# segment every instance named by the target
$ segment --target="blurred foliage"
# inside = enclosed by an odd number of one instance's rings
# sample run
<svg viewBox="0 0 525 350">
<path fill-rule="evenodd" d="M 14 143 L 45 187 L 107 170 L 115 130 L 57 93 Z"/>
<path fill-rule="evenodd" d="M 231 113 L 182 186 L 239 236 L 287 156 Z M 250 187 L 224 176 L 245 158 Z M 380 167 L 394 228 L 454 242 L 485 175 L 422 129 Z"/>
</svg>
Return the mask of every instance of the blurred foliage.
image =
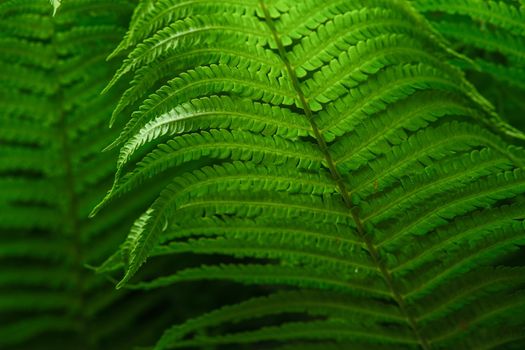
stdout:
<svg viewBox="0 0 525 350">
<path fill-rule="evenodd" d="M 450 42 L 452 48 L 472 59 L 471 63 L 456 59 L 453 63 L 465 70 L 470 81 L 474 83 L 478 90 L 494 104 L 499 114 L 506 118 L 516 127 L 525 131 L 525 9 L 522 1 L 514 0 L 497 1 L 479 0 L 412 0 L 416 8 L 422 11 L 431 22 L 434 27 Z"/>
</svg>

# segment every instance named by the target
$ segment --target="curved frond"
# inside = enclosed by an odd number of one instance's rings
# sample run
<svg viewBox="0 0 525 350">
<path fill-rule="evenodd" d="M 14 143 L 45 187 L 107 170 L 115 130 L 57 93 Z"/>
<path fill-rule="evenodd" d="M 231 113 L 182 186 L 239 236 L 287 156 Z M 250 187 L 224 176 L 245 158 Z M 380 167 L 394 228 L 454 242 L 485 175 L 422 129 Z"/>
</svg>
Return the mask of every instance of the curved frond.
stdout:
<svg viewBox="0 0 525 350">
<path fill-rule="evenodd" d="M 228 306 L 167 329 L 154 349 L 236 346 L 294 349 L 412 349 L 489 348 L 513 342 L 523 344 L 518 332 L 525 326 L 525 320 L 511 311 L 524 308 L 522 264 L 507 262 L 524 244 L 525 152 L 512 137 L 522 135 L 506 124 L 457 67 L 447 62 L 459 57 L 417 11 L 449 3 L 448 13 L 489 16 L 488 12 L 503 11 L 507 17 L 491 16 L 491 22 L 521 36 L 518 12 L 492 2 L 471 12 L 466 6 L 476 0 L 409 3 L 403 0 L 304 0 L 215 1 L 209 0 L 161 0 L 140 2 L 127 35 L 113 55 L 129 52 L 110 85 L 131 74 L 131 86 L 122 96 L 112 120 L 127 119 L 127 124 L 109 148 L 120 147 L 115 183 L 93 214 L 132 190 L 145 189 L 158 179 L 164 189 L 138 218 L 123 245 L 98 270 L 107 273 L 123 272 L 118 287 L 157 290 L 179 282 L 227 280 L 242 284 L 269 286 L 269 295 Z M 178 259 L 192 254 L 216 257 L 213 262 L 161 270 L 152 278 L 135 277 L 138 272 L 158 259 Z M 514 37 L 504 36 L 488 45 L 502 47 L 515 41 Z M 473 44 L 494 39 L 470 36 Z M 507 49 L 518 61 L 522 53 Z"/>
</svg>

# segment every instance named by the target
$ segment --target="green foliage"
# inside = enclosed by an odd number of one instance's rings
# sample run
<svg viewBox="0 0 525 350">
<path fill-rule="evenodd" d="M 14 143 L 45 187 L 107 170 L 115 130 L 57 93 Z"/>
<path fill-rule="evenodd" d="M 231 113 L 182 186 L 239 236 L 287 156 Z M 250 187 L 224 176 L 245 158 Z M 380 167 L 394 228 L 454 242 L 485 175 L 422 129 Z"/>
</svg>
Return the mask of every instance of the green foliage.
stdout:
<svg viewBox="0 0 525 350">
<path fill-rule="evenodd" d="M 525 154 L 522 115 L 524 24 L 523 0 L 140 0 L 31 0 L 0 0 L 0 333 L 0 349 L 131 349 L 148 343 L 156 348 L 323 350 L 350 349 L 521 349 L 525 347 L 525 236 Z M 103 261 L 96 276 L 88 267 Z"/>
<path fill-rule="evenodd" d="M 453 44 L 455 48 L 473 59 L 473 64 L 469 64 L 459 61 L 453 62 L 458 66 L 471 71 L 470 76 L 473 81 L 477 82 L 482 92 L 495 103 L 501 115 L 505 116 L 515 125 L 524 130 L 523 114 L 525 110 L 522 97 L 525 92 L 525 4 L 516 0 L 499 1 L 475 0 L 412 0 L 416 8 L 425 14 L 432 22 L 433 26 Z"/>
<path fill-rule="evenodd" d="M 118 287 L 153 289 L 184 281 L 204 280 L 230 280 L 249 285 L 271 285 L 278 291 L 208 313 L 167 329 L 154 349 L 225 346 L 301 349 L 468 349 L 519 348 L 525 346 L 524 266 L 507 259 L 519 253 L 525 225 L 525 154 L 512 137 L 524 135 L 502 122 L 489 104 L 464 77 L 462 72 L 445 61 L 458 57 L 408 2 L 400 0 L 310 0 L 142 1 L 136 9 L 127 35 L 111 56 L 128 55 L 106 90 L 129 73 L 134 77 L 113 114 L 112 122 L 127 118 L 127 123 L 109 149 L 120 148 L 115 183 L 94 214 L 133 189 L 146 189 L 154 179 L 172 179 L 137 220 L 120 250 L 99 269 L 103 272 L 125 269 Z M 225 257 L 216 262 L 173 270 L 159 270 L 156 279 L 131 279 L 147 261 L 169 256 L 175 261 L 189 253 Z M 500 4 L 499 8 L 509 17 L 497 17 L 492 1 L 477 9 L 456 2 L 436 1 L 427 3 L 450 5 L 449 11 L 471 13 L 520 36 L 524 25 Z"/>
<path fill-rule="evenodd" d="M 48 1 L 0 0 L 0 178 L 0 349 L 86 349 L 127 348 L 148 340 L 152 330 L 140 331 L 137 320 L 161 302 L 159 293 L 152 294 L 147 298 L 138 298 L 137 293 L 114 292 L 111 283 L 85 268 L 85 263 L 98 263 L 115 249 L 144 203 L 151 197 L 151 191 L 145 191 L 134 201 L 120 202 L 119 208 L 90 221 L 87 216 L 111 181 L 114 170 L 115 152 L 101 154 L 99 150 L 117 135 L 105 126 L 121 89 L 101 97 L 99 93 L 111 76 L 115 66 L 104 64 L 106 58 L 123 34 L 133 7 L 128 1 L 84 0 L 68 0 L 56 16 L 52 17 Z"/>
</svg>

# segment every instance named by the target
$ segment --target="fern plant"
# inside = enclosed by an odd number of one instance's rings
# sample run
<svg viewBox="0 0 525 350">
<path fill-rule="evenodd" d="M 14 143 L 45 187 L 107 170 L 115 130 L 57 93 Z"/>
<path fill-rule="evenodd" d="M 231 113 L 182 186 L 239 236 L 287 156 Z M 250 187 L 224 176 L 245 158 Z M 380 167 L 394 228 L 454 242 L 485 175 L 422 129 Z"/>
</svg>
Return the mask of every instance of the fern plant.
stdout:
<svg viewBox="0 0 525 350">
<path fill-rule="evenodd" d="M 126 0 L 69 0 L 53 18 L 48 0 L 1 0 L 0 6 L 0 349 L 125 349 L 149 340 L 153 333 L 150 328 L 142 332 L 137 323 L 157 305 L 167 303 L 166 292 L 151 294 L 146 298 L 138 298 L 137 293 L 117 292 L 107 280 L 95 275 L 84 266 L 88 263 L 98 263 L 115 249 L 144 203 L 151 198 L 152 190 L 135 195 L 136 201 L 121 201 L 119 208 L 94 220 L 88 220 L 87 215 L 111 182 L 116 152 L 101 154 L 100 149 L 117 135 L 105 127 L 121 89 L 103 96 L 99 94 L 114 70 L 114 65 L 103 64 L 107 55 L 123 35 L 134 5 Z M 163 324 L 166 316 L 159 312 L 158 324 Z"/>
<path fill-rule="evenodd" d="M 120 148 L 114 185 L 93 215 L 132 189 L 148 189 L 152 183 L 165 183 L 164 189 L 136 221 L 122 247 L 99 268 L 99 272 L 125 271 L 118 287 L 151 290 L 187 280 L 232 280 L 242 284 L 271 285 L 270 294 L 216 310 L 168 328 L 154 349 L 235 346 L 289 349 L 519 349 L 525 345 L 525 269 L 513 257 L 524 243 L 525 197 L 524 153 L 517 140 L 523 134 L 502 122 L 491 106 L 464 77 L 460 70 L 445 62 L 458 57 L 408 1 L 400 0 L 243 0 L 210 1 L 144 0 L 137 6 L 127 34 L 111 56 L 128 55 L 106 90 L 129 73 L 134 77 L 113 114 L 112 122 L 128 121 L 109 149 Z M 156 279 L 132 279 L 146 261 L 168 256 L 176 261 L 188 253 L 218 255 L 225 260 L 176 270 L 159 270 Z"/>
<path fill-rule="evenodd" d="M 457 49 L 472 58 L 472 62 L 458 61 L 453 62 L 459 66 L 470 71 L 471 78 L 479 83 L 482 92 L 496 103 L 499 112 L 519 127 L 525 128 L 522 115 L 525 110 L 521 97 L 525 91 L 525 86 L 523 82 L 525 77 L 525 33 L 524 29 L 525 17 L 525 10 L 524 3 L 516 0 L 500 1 L 472 0 L 451 1 L 445 0 L 413 0 L 415 7 L 430 19 L 434 28 L 447 38 Z M 483 74 L 474 74 L 478 72 Z"/>
</svg>

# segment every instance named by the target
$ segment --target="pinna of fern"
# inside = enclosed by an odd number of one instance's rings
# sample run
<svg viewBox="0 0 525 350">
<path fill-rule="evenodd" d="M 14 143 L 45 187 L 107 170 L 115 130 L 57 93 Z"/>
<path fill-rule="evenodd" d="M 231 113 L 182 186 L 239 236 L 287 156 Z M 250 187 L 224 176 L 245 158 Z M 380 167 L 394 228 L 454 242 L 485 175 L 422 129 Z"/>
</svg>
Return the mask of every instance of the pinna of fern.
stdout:
<svg viewBox="0 0 525 350">
<path fill-rule="evenodd" d="M 53 7 L 53 15 L 56 15 L 56 13 L 61 4 L 61 0 L 50 0 L 50 2 Z"/>
<path fill-rule="evenodd" d="M 125 270 L 118 287 L 155 289 L 186 280 L 232 280 L 243 284 L 274 285 L 278 291 L 205 314 L 169 328 L 155 345 L 155 349 L 215 346 L 297 349 L 477 349 L 518 348 L 525 344 L 525 318 L 524 267 L 505 262 L 524 244 L 525 196 L 524 151 L 495 116 L 490 104 L 467 82 L 460 70 L 445 62 L 451 57 L 442 40 L 406 0 L 306 0 L 196 1 L 160 0 L 139 3 L 127 34 L 113 55 L 128 54 L 107 90 L 126 74 L 134 76 L 113 114 L 112 122 L 127 118 L 127 124 L 109 148 L 120 147 L 115 183 L 93 215 L 132 189 L 147 188 L 145 181 L 163 176 L 172 178 L 134 225 L 119 251 L 100 267 L 101 272 Z M 161 271 L 155 280 L 131 280 L 146 260 L 189 253 L 228 256 L 223 263 L 193 266 L 175 271 Z"/>
</svg>

